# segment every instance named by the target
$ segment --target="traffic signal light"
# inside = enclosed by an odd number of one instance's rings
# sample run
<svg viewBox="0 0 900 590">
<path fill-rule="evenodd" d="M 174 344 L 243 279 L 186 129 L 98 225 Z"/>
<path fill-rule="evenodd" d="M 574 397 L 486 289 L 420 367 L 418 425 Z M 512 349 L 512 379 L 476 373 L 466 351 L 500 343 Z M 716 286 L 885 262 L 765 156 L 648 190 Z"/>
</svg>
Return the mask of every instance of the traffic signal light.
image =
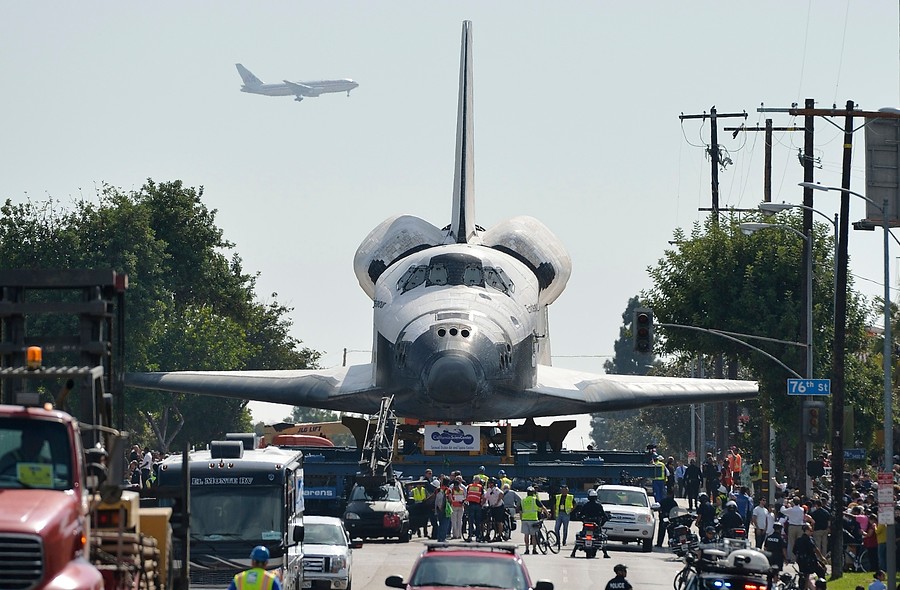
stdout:
<svg viewBox="0 0 900 590">
<path fill-rule="evenodd" d="M 634 352 L 645 354 L 652 352 L 653 344 L 653 317 L 652 310 L 648 308 L 636 308 L 633 313 L 632 331 Z"/>
<path fill-rule="evenodd" d="M 804 401 L 802 415 L 803 423 L 803 433 L 808 442 L 823 442 L 825 439 L 825 403 L 821 401 Z"/>
</svg>

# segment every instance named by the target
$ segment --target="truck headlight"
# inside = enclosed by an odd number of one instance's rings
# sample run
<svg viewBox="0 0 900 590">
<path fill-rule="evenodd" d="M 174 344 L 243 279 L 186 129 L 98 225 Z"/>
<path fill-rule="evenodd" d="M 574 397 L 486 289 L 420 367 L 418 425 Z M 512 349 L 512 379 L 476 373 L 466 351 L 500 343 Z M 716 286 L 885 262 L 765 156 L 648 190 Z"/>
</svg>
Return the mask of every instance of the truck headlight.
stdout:
<svg viewBox="0 0 900 590">
<path fill-rule="evenodd" d="M 652 523 L 652 516 L 649 514 L 642 514 L 644 515 L 639 515 L 638 518 L 639 522 L 644 522 L 642 523 L 648 524 Z"/>
<path fill-rule="evenodd" d="M 347 560 L 345 556 L 333 556 L 330 561 L 330 573 L 337 573 L 346 568 L 347 566 Z"/>
</svg>

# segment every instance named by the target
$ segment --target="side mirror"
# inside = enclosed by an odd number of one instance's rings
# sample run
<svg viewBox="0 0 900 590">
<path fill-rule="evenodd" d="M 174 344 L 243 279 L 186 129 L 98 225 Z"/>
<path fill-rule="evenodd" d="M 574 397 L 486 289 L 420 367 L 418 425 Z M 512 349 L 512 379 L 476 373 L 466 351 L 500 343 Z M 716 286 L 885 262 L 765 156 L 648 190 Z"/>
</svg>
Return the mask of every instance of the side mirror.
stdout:
<svg viewBox="0 0 900 590">
<path fill-rule="evenodd" d="M 385 585 L 389 587 L 404 589 L 406 588 L 406 584 L 401 576 L 394 575 L 388 576 L 385 580 Z M 545 590 L 553 590 L 551 588 Z M 534 590 L 538 590 L 537 588 Z"/>
<path fill-rule="evenodd" d="M 358 537 L 351 539 L 349 547 L 350 546 L 351 549 L 357 549 L 362 547 L 363 545 L 363 539 Z"/>
<path fill-rule="evenodd" d="M 660 504 L 656 502 L 655 502 L 650 505 L 651 510 L 658 511 L 660 507 Z"/>
<path fill-rule="evenodd" d="M 305 528 L 302 526 L 294 526 L 292 534 L 292 538 L 295 543 L 300 543 L 304 540 L 305 534 Z"/>
<path fill-rule="evenodd" d="M 553 590 L 554 586 L 552 582 L 545 580 L 540 580 L 536 582 L 534 590 Z"/>
</svg>

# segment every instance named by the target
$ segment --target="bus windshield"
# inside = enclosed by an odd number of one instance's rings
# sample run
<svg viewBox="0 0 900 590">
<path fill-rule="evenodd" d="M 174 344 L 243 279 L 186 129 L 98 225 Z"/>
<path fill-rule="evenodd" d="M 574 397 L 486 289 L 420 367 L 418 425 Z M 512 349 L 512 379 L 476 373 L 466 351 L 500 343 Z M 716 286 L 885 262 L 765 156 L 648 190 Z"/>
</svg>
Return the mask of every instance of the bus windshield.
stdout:
<svg viewBox="0 0 900 590">
<path fill-rule="evenodd" d="M 258 545 L 260 541 L 278 541 L 282 539 L 282 523 L 284 519 L 284 510 L 280 488 L 262 487 L 225 488 L 216 486 L 200 488 L 191 487 L 191 538 L 208 541 L 225 540 L 239 540 Z"/>
</svg>

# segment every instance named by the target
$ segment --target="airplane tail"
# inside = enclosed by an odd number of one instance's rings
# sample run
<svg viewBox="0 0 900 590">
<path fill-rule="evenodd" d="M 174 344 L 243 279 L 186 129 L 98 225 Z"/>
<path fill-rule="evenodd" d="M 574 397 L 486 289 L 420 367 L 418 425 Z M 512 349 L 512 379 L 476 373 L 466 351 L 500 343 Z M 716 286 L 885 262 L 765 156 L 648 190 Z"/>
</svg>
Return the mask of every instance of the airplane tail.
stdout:
<svg viewBox="0 0 900 590">
<path fill-rule="evenodd" d="M 474 213 L 474 135 L 472 45 L 472 21 L 463 21 L 461 48 L 457 130 L 452 219 L 449 236 L 455 243 L 470 243 L 476 234 L 476 229 Z"/>
<path fill-rule="evenodd" d="M 260 86 L 264 83 L 259 79 L 251 72 L 242 65 L 241 63 L 235 64 L 245 86 L 252 87 Z"/>
</svg>

